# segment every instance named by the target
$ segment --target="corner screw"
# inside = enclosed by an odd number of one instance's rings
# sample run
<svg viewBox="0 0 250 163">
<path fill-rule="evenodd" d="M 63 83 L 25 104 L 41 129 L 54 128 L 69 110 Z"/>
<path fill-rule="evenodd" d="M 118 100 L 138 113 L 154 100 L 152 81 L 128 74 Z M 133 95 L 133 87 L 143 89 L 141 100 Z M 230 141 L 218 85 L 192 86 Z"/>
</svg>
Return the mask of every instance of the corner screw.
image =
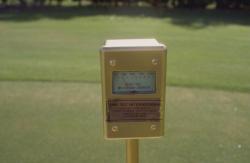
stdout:
<svg viewBox="0 0 250 163">
<path fill-rule="evenodd" d="M 116 64 L 116 60 L 110 60 L 109 62 L 110 66 L 115 66 Z"/>
<path fill-rule="evenodd" d="M 159 60 L 157 58 L 153 58 L 152 61 L 152 63 L 155 67 L 157 65 Z"/>
<path fill-rule="evenodd" d="M 118 132 L 119 131 L 118 126 L 112 126 L 111 130 L 113 131 L 111 132 Z"/>
<path fill-rule="evenodd" d="M 150 129 L 154 131 L 155 129 L 156 131 L 156 125 L 152 124 L 150 127 Z"/>
</svg>

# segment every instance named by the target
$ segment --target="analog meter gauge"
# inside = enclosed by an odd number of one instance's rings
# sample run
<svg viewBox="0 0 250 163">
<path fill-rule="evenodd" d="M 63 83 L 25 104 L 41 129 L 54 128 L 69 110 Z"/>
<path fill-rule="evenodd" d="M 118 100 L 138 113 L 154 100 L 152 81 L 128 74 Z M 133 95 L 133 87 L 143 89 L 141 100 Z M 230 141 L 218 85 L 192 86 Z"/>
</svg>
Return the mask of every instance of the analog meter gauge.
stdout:
<svg viewBox="0 0 250 163">
<path fill-rule="evenodd" d="M 112 75 L 112 83 L 113 81 L 112 88 L 112 93 L 115 94 L 150 94 L 155 93 L 156 88 L 155 87 L 156 77 L 155 72 L 139 71 L 114 71 Z"/>
</svg>

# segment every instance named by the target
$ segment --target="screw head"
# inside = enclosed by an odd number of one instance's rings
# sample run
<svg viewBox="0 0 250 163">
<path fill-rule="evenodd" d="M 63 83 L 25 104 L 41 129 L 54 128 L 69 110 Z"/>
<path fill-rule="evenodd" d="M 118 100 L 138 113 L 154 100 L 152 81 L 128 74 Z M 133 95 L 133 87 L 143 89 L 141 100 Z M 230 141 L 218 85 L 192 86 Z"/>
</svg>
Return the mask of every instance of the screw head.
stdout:
<svg viewBox="0 0 250 163">
<path fill-rule="evenodd" d="M 156 131 L 156 127 L 157 128 L 155 124 L 152 124 L 150 127 L 150 129 L 154 131 L 155 129 Z"/>
<path fill-rule="evenodd" d="M 159 60 L 157 58 L 153 58 L 152 60 L 152 64 L 156 66 L 157 65 L 158 65 Z"/>
<path fill-rule="evenodd" d="M 113 131 L 111 132 L 118 132 L 119 130 L 118 126 L 112 126 L 111 130 Z"/>
<path fill-rule="evenodd" d="M 116 66 L 116 60 L 112 59 L 109 61 L 110 66 Z"/>
</svg>

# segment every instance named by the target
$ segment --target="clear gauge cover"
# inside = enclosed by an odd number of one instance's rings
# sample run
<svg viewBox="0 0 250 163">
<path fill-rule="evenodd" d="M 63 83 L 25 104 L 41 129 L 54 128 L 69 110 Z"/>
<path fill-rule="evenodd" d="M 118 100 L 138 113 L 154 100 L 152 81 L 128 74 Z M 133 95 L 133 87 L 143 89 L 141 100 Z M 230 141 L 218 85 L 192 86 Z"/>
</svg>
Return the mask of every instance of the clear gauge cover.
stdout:
<svg viewBox="0 0 250 163">
<path fill-rule="evenodd" d="M 156 73 L 152 71 L 114 71 L 112 74 L 112 93 L 115 94 L 151 94 L 155 93 L 156 89 Z"/>
</svg>

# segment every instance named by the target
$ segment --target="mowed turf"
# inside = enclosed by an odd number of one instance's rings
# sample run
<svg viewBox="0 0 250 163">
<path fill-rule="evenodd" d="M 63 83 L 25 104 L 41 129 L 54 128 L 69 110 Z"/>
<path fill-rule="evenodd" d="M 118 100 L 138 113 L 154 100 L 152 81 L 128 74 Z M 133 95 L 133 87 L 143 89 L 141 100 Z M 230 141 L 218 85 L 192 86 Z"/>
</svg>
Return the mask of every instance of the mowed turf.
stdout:
<svg viewBox="0 0 250 163">
<path fill-rule="evenodd" d="M 14 80 L 77 81 L 100 82 L 99 67 L 99 49 L 106 39 L 123 38 L 155 38 L 168 46 L 168 85 L 224 89 L 229 90 L 250 92 L 250 27 L 249 12 L 207 11 L 197 11 L 185 10 L 167 11 L 163 9 L 141 8 L 98 8 L 84 7 L 86 8 L 58 9 L 54 9 L 41 11 L 9 12 L 1 13 L 0 18 L 0 80 Z"/>
<path fill-rule="evenodd" d="M 124 141 L 107 141 L 103 139 L 101 96 L 100 87 L 99 50 L 105 39 L 112 38 L 156 38 L 168 46 L 168 54 L 166 128 L 165 138 L 141 140 L 140 157 L 142 163 L 248 163 L 250 159 L 250 101 L 250 54 L 250 21 L 246 12 L 174 10 L 174 11 L 157 10 L 150 8 L 84 8 L 65 8 L 42 11 L 4 12 L 0 14 L 0 163 L 7 163 L 98 163 L 110 163 L 125 162 L 125 146 Z"/>
<path fill-rule="evenodd" d="M 125 145 L 124 141 L 107 141 L 103 139 L 102 130 L 102 118 L 100 88 L 100 84 L 70 83 L 30 82 L 0 82 L 0 132 L 0 162 L 7 163 L 70 163 L 68 162 L 80 163 L 84 162 L 93 163 L 101 162 L 106 163 L 110 163 L 125 162 Z M 142 163 L 162 163 L 166 162 L 175 163 L 233 163 L 237 162 L 244 163 L 248 163 L 250 158 L 250 132 L 249 127 L 250 113 L 249 111 L 250 105 L 249 101 L 250 95 L 245 93 L 232 93 L 220 91 L 192 89 L 186 88 L 168 87 L 167 97 L 166 124 L 166 136 L 160 139 L 149 139 L 140 141 L 140 158 Z"/>
</svg>

